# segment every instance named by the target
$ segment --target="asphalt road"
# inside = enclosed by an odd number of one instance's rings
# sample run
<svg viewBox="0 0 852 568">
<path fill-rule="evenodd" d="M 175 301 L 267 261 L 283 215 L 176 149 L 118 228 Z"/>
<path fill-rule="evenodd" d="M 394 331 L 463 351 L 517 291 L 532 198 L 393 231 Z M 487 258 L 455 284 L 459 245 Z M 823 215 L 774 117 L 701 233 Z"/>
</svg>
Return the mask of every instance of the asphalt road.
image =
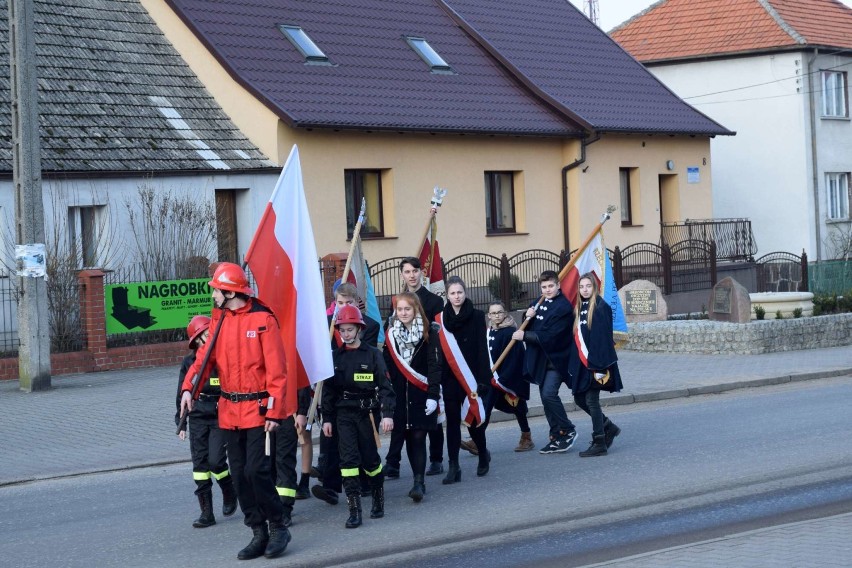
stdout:
<svg viewBox="0 0 852 568">
<path fill-rule="evenodd" d="M 252 566 L 456 566 L 473 560 L 480 566 L 566 565 L 566 557 L 587 562 L 632 554 L 638 549 L 693 535 L 728 530 L 805 510 L 841 506 L 852 497 L 852 412 L 852 379 L 847 377 L 610 409 L 611 416 L 624 430 L 607 457 L 579 459 L 576 452 L 588 444 L 590 425 L 586 415 L 571 413 L 580 433 L 575 449 L 566 455 L 514 454 L 518 432 L 514 423 L 500 423 L 488 432 L 494 458 L 489 476 L 475 478 L 475 457 L 462 456 L 463 482 L 443 487 L 436 478 L 427 478 L 427 498 L 417 506 L 405 496 L 411 484 L 410 471 L 387 483 L 387 515 L 356 530 L 344 530 L 345 509 L 310 500 L 297 502 L 292 544 L 281 560 L 252 560 Z M 190 528 L 197 512 L 189 466 L 182 464 L 37 482 L 0 488 L 0 555 L 4 565 L 73 567 L 92 566 L 246 566 L 234 557 L 251 536 L 237 514 L 206 530 Z M 546 428 L 542 418 L 531 423 L 539 447 Z"/>
</svg>

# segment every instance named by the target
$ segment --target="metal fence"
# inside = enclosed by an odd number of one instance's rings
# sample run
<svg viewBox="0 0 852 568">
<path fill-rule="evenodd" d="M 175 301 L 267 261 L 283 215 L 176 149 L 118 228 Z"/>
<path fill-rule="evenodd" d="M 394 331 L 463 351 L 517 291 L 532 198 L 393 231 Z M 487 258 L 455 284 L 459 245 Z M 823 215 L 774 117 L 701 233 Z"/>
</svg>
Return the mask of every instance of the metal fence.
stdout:
<svg viewBox="0 0 852 568">
<path fill-rule="evenodd" d="M 667 245 L 672 247 L 681 242 L 697 240 L 707 243 L 714 242 L 716 246 L 718 260 L 725 260 L 738 261 L 751 260 L 758 249 L 751 226 L 751 222 L 747 219 L 730 218 L 728 219 L 688 219 L 683 222 L 661 223 L 661 245 Z"/>
<path fill-rule="evenodd" d="M 778 251 L 761 256 L 755 262 L 757 281 L 757 292 L 785 292 L 808 291 L 809 287 L 808 276 L 808 265 L 807 256 L 804 252 L 801 256 L 786 252 Z"/>
<path fill-rule="evenodd" d="M 836 296 L 848 294 L 852 293 L 852 260 L 831 260 L 815 262 L 808 265 L 808 284 L 809 290 L 815 294 L 828 294 Z"/>
</svg>

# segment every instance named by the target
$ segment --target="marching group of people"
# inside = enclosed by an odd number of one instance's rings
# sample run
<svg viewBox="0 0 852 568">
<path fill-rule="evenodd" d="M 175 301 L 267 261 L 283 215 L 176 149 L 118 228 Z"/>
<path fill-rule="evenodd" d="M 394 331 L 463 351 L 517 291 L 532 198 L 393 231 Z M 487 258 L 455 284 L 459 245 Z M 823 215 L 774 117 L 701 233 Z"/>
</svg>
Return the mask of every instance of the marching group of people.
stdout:
<svg viewBox="0 0 852 568">
<path fill-rule="evenodd" d="M 571 389 L 576 404 L 592 418 L 592 442 L 580 457 L 604 456 L 621 430 L 601 412 L 600 391 L 616 392 L 622 388 L 612 332 L 612 309 L 600 296 L 595 275 L 583 274 L 573 298 L 563 296 L 557 272 L 545 271 L 539 277 L 542 299 L 525 311 L 526 329 L 518 329 L 506 306 L 494 301 L 485 313 L 473 306 L 464 281 L 455 275 L 446 280 L 447 302 L 423 286 L 420 261 L 412 256 L 401 260 L 400 271 L 406 290 L 394 297 L 383 350 L 377 346 L 381 325 L 361 312 L 357 289 L 347 282 L 336 286 L 332 343 L 334 375 L 323 382 L 319 405 L 322 427 L 317 468 L 312 467 L 313 448 L 306 418 L 314 393 L 310 387 L 300 390 L 297 414 L 286 415 L 284 401 L 285 370 L 284 349 L 275 315 L 255 297 L 243 270 L 236 264 L 220 262 L 210 282 L 215 306 L 212 317 L 195 316 L 187 328 L 191 350 L 180 370 L 176 422 L 188 413 L 193 472 L 201 513 L 192 526 L 201 528 L 213 525 L 212 480 L 217 480 L 223 495 L 223 516 L 235 513 L 237 501 L 254 536 L 237 558 L 280 557 L 287 547 L 294 502 L 311 494 L 333 505 L 345 493 L 349 515 L 344 526 L 351 529 L 362 525 L 362 497 L 371 496 L 370 518 L 384 517 L 384 480 L 399 477 L 403 445 L 414 477 L 408 497 L 420 503 L 427 493 L 425 476 L 444 474 L 442 484 L 460 483 L 463 473 L 458 457 L 462 448 L 478 457 L 476 476 L 488 475 L 492 456 L 485 433 L 494 407 L 515 416 L 521 432 L 517 453 L 535 448 L 526 414 L 531 382 L 538 386 L 550 434 L 540 454 L 568 452 L 578 435 L 558 394 L 563 383 Z M 380 431 L 391 435 L 384 466 L 378 452 Z M 301 477 L 297 482 L 296 461 L 299 437 L 303 443 Z M 308 489 L 311 474 L 320 478 L 320 483 Z M 470 440 L 462 440 L 461 425 L 465 424 Z M 491 369 L 511 343 L 496 371 Z M 442 465 L 445 444 L 448 458 L 446 471 Z"/>
</svg>

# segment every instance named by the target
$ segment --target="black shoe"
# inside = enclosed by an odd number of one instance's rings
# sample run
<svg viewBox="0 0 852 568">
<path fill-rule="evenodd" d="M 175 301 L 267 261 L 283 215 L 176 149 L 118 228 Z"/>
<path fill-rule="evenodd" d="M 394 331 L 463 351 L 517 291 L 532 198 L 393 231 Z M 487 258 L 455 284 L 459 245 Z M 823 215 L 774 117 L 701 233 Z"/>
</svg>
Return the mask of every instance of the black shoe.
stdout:
<svg viewBox="0 0 852 568">
<path fill-rule="evenodd" d="M 269 534 L 266 523 L 252 527 L 253 537 L 248 545 L 238 553 L 237 558 L 241 560 L 245 560 L 257 558 L 263 555 L 269 541 Z"/>
<path fill-rule="evenodd" d="M 382 518 L 384 515 L 384 492 L 383 485 L 372 489 L 371 493 L 372 495 L 372 505 L 370 514 L 370 518 Z"/>
<path fill-rule="evenodd" d="M 607 449 L 605 443 L 605 437 L 602 435 L 592 437 L 594 438 L 588 449 L 579 453 L 579 457 L 592 457 L 606 455 L 607 453 Z"/>
<path fill-rule="evenodd" d="M 224 516 L 230 516 L 236 511 L 237 505 L 237 500 L 236 491 L 233 484 L 233 480 L 230 475 L 229 475 L 219 482 L 223 497 L 223 507 L 222 512 Z"/>
<path fill-rule="evenodd" d="M 556 446 L 555 453 L 561 453 L 566 452 L 571 449 L 574 444 L 576 437 L 576 430 L 572 430 L 566 433 L 562 432 L 561 431 L 559 436 L 555 440 Z"/>
<path fill-rule="evenodd" d="M 310 477 L 317 478 L 321 478 L 322 476 L 321 472 L 317 467 L 313 466 L 311 466 L 310 471 Z"/>
<path fill-rule="evenodd" d="M 611 422 L 608 418 L 605 423 L 604 428 L 605 444 L 607 449 L 611 447 L 615 438 L 621 433 L 621 429 L 618 426 Z"/>
<path fill-rule="evenodd" d="M 289 531 L 283 523 L 269 522 L 269 536 L 267 545 L 263 553 L 264 558 L 276 558 L 282 555 L 285 551 L 288 545 L 291 540 L 291 536 Z"/>
<path fill-rule="evenodd" d="M 338 493 L 330 489 L 328 489 L 321 485 L 315 485 L 311 487 L 311 493 L 317 498 L 326 502 L 331 505 L 337 505 L 339 500 Z"/>
<path fill-rule="evenodd" d="M 428 476 L 439 475 L 445 472 L 441 462 L 435 461 L 429 463 L 430 464 L 425 474 Z"/>
<path fill-rule="evenodd" d="M 201 515 L 191 524 L 195 528 L 205 528 L 217 524 L 213 512 L 212 491 L 206 491 L 197 495 L 201 511 Z"/>
<path fill-rule="evenodd" d="M 311 494 L 309 488 L 306 486 L 298 486 L 295 493 L 295 500 L 302 500 L 310 498 Z"/>
<path fill-rule="evenodd" d="M 488 474 L 490 467 L 491 456 L 490 451 L 486 449 L 486 452 L 484 457 L 485 459 L 481 455 L 477 469 L 477 476 L 482 477 Z"/>
<path fill-rule="evenodd" d="M 362 525 L 362 515 L 360 493 L 356 493 L 351 495 L 347 495 L 347 501 L 349 512 L 349 516 L 345 524 L 345 528 L 356 528 Z"/>
<path fill-rule="evenodd" d="M 450 460 L 448 464 L 448 469 L 446 477 L 442 480 L 442 484 L 448 485 L 461 481 L 461 477 L 462 471 L 459 466 L 458 461 Z"/>
<path fill-rule="evenodd" d="M 424 476 L 415 474 L 414 477 L 414 483 L 412 488 L 409 493 L 409 497 L 415 502 L 419 503 L 423 498 L 425 494 L 425 487 Z"/>
<path fill-rule="evenodd" d="M 384 474 L 386 479 L 394 479 L 399 478 L 400 474 L 399 466 L 391 465 L 386 463 L 383 469 Z"/>
<path fill-rule="evenodd" d="M 552 438 L 547 444 L 540 449 L 539 454 L 546 454 L 557 453 L 559 446 L 556 438 Z"/>
</svg>

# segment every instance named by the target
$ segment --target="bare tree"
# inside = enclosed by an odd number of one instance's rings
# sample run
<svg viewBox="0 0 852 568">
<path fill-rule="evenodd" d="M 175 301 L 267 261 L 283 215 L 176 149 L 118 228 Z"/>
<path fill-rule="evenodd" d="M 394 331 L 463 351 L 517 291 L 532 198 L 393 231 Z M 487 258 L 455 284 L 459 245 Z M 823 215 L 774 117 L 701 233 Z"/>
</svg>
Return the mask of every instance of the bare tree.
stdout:
<svg viewBox="0 0 852 568">
<path fill-rule="evenodd" d="M 829 226 L 827 235 L 824 242 L 826 248 L 827 256 L 833 259 L 840 259 L 848 261 L 852 253 L 852 223 L 848 222 L 844 223 L 835 223 Z"/>
</svg>

